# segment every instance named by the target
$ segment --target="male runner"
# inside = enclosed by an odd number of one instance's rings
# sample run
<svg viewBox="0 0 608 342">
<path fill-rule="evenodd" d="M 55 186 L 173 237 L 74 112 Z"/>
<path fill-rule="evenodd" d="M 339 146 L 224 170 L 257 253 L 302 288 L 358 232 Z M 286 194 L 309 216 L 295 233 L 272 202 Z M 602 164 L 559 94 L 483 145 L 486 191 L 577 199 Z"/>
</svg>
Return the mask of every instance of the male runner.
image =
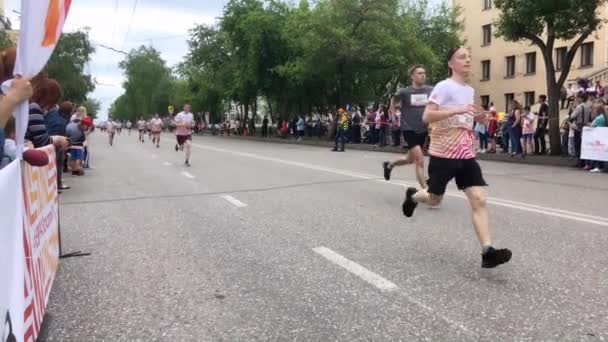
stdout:
<svg viewBox="0 0 608 342">
<path fill-rule="evenodd" d="M 115 122 L 115 123 L 118 135 L 121 135 L 122 123 L 122 121 L 119 121 Z"/>
<path fill-rule="evenodd" d="M 139 117 L 141 118 L 137 121 L 137 125 L 139 133 L 139 142 L 140 140 L 143 144 L 144 143 L 146 128 L 146 121 L 142 118 L 144 117 Z"/>
<path fill-rule="evenodd" d="M 174 119 L 176 123 L 176 133 L 177 143 L 175 147 L 176 151 L 180 150 L 184 150 L 184 144 L 185 146 L 185 165 L 190 166 L 189 160 L 191 153 L 191 143 L 192 135 L 191 137 L 192 124 L 194 120 L 193 114 L 191 112 L 191 106 L 188 104 L 184 104 L 183 111 L 177 114 Z"/>
<path fill-rule="evenodd" d="M 108 134 L 109 140 L 109 145 L 112 146 L 113 146 L 113 141 L 116 129 L 116 125 L 113 121 L 112 119 L 108 119 L 108 120 L 105 125 L 106 130 Z"/>
<path fill-rule="evenodd" d="M 128 130 L 128 134 L 130 137 L 132 126 L 132 124 L 130 120 L 128 122 L 127 120 L 126 126 Z"/>
<path fill-rule="evenodd" d="M 432 125 L 430 146 L 429 150 L 430 158 L 428 170 L 429 174 L 428 187 L 420 189 L 408 188 L 402 207 L 405 217 L 411 217 L 418 203 L 437 205 L 441 202 L 447 186 L 454 177 L 458 188 L 464 191 L 471 206 L 473 223 L 482 251 L 482 268 L 492 268 L 509 261 L 512 255 L 509 249 L 495 249 L 492 244 L 489 228 L 488 210 L 486 204 L 486 195 L 483 187 L 487 186 L 480 167 L 475 158 L 472 132 L 474 120 L 485 120 L 485 113 L 473 103 L 475 98 L 474 89 L 466 83 L 471 71 L 471 61 L 469 52 L 465 47 L 450 51 L 448 62 L 450 77 L 435 86 L 423 115 L 423 120 Z"/>
<path fill-rule="evenodd" d="M 422 117 L 430 95 L 433 88 L 425 84 L 426 78 L 426 73 L 423 65 L 416 65 L 410 71 L 410 76 L 412 81 L 412 85 L 406 88 L 400 89 L 396 95 L 392 99 L 393 103 L 400 99 L 401 107 L 401 129 L 404 139 L 407 143 L 408 147 L 408 152 L 406 157 L 400 158 L 391 162 L 387 161 L 383 162 L 384 176 L 387 181 L 390 180 L 392 170 L 396 166 L 406 165 L 414 163 L 416 177 L 418 182 L 422 188 L 426 188 L 426 179 L 424 175 L 424 160 L 423 147 L 426 141 L 427 135 L 427 125 L 423 122 Z"/>
<path fill-rule="evenodd" d="M 153 144 L 156 144 L 156 147 L 159 148 L 159 146 L 161 131 L 163 127 L 163 123 L 162 119 L 160 119 L 158 114 L 156 114 L 154 118 L 150 121 L 150 125 L 152 133 L 152 140 Z"/>
</svg>

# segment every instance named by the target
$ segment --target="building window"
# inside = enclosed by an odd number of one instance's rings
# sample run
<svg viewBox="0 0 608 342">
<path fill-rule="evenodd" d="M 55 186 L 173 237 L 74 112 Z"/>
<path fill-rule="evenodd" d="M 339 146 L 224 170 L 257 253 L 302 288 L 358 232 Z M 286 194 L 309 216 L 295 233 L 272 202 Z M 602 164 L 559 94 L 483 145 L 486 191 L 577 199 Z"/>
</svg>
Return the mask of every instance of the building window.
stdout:
<svg viewBox="0 0 608 342">
<path fill-rule="evenodd" d="M 485 110 L 489 110 L 490 95 L 482 95 L 481 98 L 482 108 Z"/>
<path fill-rule="evenodd" d="M 536 52 L 526 53 L 526 74 L 535 74 L 536 72 Z"/>
<path fill-rule="evenodd" d="M 482 26 L 483 36 L 483 43 L 482 41 L 483 46 L 486 46 L 491 44 L 492 32 L 491 28 L 491 24 L 487 24 L 489 25 Z"/>
<path fill-rule="evenodd" d="M 485 81 L 490 80 L 490 60 L 484 60 L 486 61 L 482 61 L 482 81 Z"/>
<path fill-rule="evenodd" d="M 515 65 L 516 57 L 514 56 L 509 56 L 505 58 L 506 62 L 506 72 L 505 77 L 507 78 L 511 78 L 515 77 Z"/>
<path fill-rule="evenodd" d="M 565 47 L 561 47 L 556 49 L 556 62 L 555 66 L 557 72 L 558 71 L 564 70 L 567 57 L 567 48 Z"/>
<path fill-rule="evenodd" d="M 532 106 L 535 102 L 535 93 L 534 91 L 524 92 L 525 98 L 525 106 Z"/>
<path fill-rule="evenodd" d="M 594 42 L 588 42 L 590 43 L 585 43 L 581 45 L 581 61 L 580 66 L 583 67 L 588 67 L 593 66 Z"/>
<path fill-rule="evenodd" d="M 505 95 L 505 106 L 506 104 L 505 112 L 509 112 L 512 103 L 514 99 L 514 93 L 508 93 L 506 94 Z"/>
<path fill-rule="evenodd" d="M 492 0 L 483 0 L 484 4 L 484 10 L 488 10 L 492 8 Z"/>
</svg>

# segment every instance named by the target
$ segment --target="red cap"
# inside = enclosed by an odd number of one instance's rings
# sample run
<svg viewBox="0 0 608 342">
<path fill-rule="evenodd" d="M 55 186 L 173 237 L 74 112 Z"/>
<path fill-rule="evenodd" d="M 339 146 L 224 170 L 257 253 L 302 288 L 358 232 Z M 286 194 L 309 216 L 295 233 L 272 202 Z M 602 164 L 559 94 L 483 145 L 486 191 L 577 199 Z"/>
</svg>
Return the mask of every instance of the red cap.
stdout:
<svg viewBox="0 0 608 342">
<path fill-rule="evenodd" d="M 82 118 L 81 123 L 87 126 L 91 126 L 93 122 L 92 118 L 88 116 L 86 116 Z"/>
</svg>

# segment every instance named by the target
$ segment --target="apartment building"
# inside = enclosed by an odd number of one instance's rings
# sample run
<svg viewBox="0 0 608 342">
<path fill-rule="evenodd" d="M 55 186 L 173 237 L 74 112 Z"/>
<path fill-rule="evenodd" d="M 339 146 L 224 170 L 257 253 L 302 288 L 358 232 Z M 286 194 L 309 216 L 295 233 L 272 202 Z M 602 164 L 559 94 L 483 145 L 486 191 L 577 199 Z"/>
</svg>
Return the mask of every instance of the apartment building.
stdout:
<svg viewBox="0 0 608 342">
<path fill-rule="evenodd" d="M 494 22 L 501 12 L 493 6 L 493 0 L 453 0 L 453 4 L 461 8 L 464 27 L 463 38 L 472 55 L 472 75 L 471 82 L 476 91 L 476 103 L 484 105 L 493 102 L 498 111 L 506 111 L 508 105 L 514 98 L 526 105 L 531 105 L 537 101 L 539 95 L 546 94 L 546 71 L 541 51 L 535 46 L 527 42 L 516 43 L 508 42 L 494 36 L 495 32 Z M 579 49 L 574 59 L 568 77 L 568 82 L 572 82 L 578 77 L 587 77 L 593 80 L 599 79 L 605 81 L 608 77 L 608 25 L 605 25 L 588 38 Z M 567 51 L 573 42 L 557 41 L 555 45 L 554 58 L 558 76 Z M 608 6 L 602 9 L 602 15 L 608 19 Z"/>
</svg>

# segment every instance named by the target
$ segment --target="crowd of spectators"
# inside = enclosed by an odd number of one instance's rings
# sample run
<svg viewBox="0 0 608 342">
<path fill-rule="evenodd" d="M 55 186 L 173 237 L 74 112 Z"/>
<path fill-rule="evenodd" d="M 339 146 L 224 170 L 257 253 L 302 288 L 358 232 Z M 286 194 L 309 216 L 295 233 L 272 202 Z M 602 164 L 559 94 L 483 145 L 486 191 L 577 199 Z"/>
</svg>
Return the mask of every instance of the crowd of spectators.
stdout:
<svg viewBox="0 0 608 342">
<path fill-rule="evenodd" d="M 90 144 L 87 138 L 94 128 L 92 118 L 87 115 L 86 107 L 77 107 L 69 101 L 60 102 L 63 96 L 63 91 L 60 84 L 55 80 L 50 78 L 43 72 L 31 80 L 18 79 L 13 81 L 13 86 L 3 97 L 0 105 L 3 110 L 2 115 L 7 117 L 0 120 L 0 143 L 2 147 L 1 166 L 5 166 L 16 158 L 16 137 L 15 120 L 12 114 L 16 103 L 29 99 L 29 114 L 25 142 L 24 160 L 33 165 L 40 166 L 48 164 L 48 159 L 44 153 L 34 149 L 51 145 L 55 148 L 56 155 L 57 175 L 58 188 L 60 192 L 69 188 L 63 181 L 63 173 L 68 172 L 75 176 L 84 176 L 84 169 L 89 168 L 90 152 Z M 1 66 L 3 82 L 11 77 L 16 55 L 15 48 L 7 48 L 2 54 Z"/>
</svg>

